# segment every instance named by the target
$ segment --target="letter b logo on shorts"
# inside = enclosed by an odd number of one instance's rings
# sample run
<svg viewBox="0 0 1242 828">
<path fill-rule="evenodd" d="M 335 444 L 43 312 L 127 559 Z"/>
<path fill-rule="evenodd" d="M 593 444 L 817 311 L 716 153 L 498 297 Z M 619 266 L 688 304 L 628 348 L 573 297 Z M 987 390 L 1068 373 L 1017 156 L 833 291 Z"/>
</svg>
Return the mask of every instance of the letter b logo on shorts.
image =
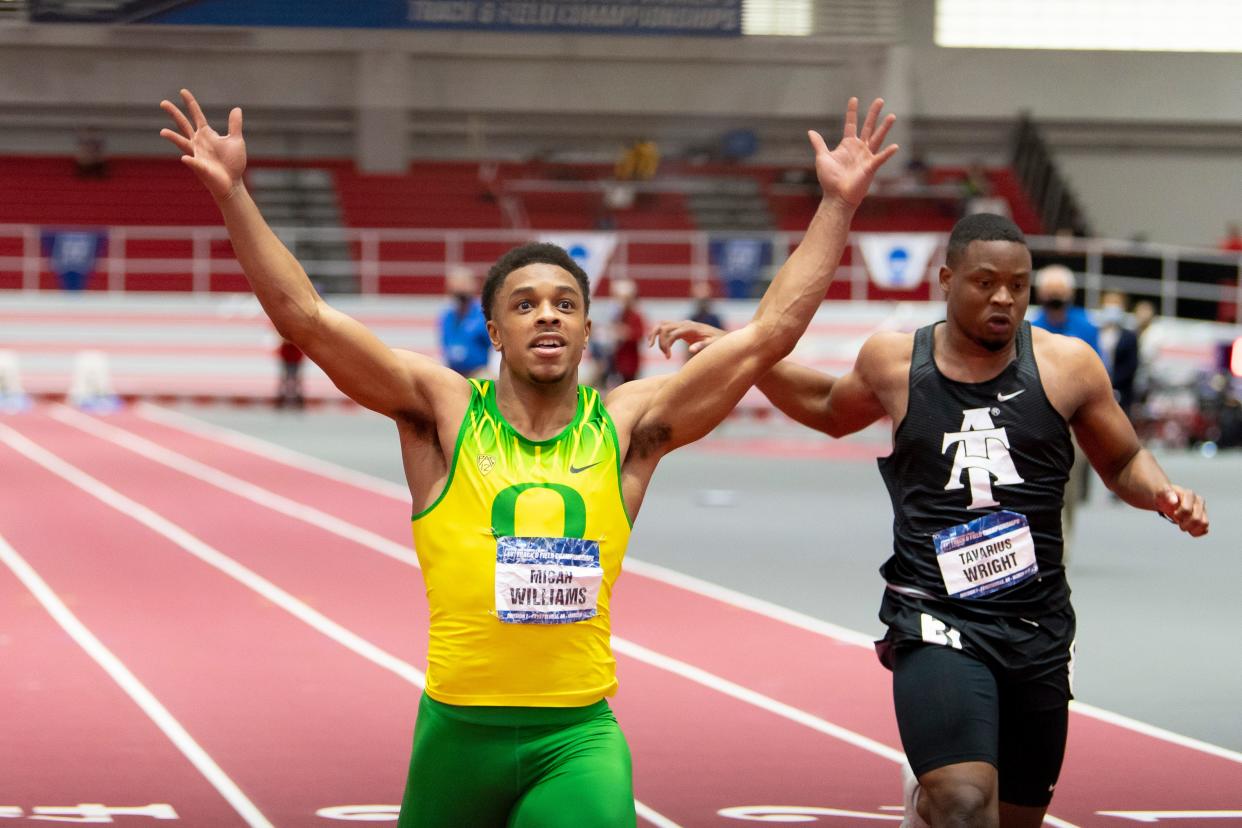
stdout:
<svg viewBox="0 0 1242 828">
<path fill-rule="evenodd" d="M 561 536 L 569 538 L 583 538 L 586 527 L 586 508 L 582 496 L 574 489 L 566 485 L 553 483 L 521 483 L 509 486 L 498 493 L 493 501 L 491 511 L 491 524 L 494 534 L 499 537 L 515 535 L 517 503 L 520 495 L 530 489 L 542 488 L 554 492 L 560 496 L 564 507 L 564 524 Z"/>
</svg>

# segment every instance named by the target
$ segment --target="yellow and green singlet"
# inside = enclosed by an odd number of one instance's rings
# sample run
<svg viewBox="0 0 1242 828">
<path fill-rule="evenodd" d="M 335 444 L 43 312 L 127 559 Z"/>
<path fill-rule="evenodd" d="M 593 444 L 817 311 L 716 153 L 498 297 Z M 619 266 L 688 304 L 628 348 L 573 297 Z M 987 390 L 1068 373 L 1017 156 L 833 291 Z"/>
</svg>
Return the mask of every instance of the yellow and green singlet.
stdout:
<svg viewBox="0 0 1242 828">
<path fill-rule="evenodd" d="M 496 405 L 494 381 L 472 380 L 472 396 L 459 432 L 445 489 L 433 504 L 412 518 L 414 542 L 423 572 L 431 614 L 426 693 L 436 701 L 456 705 L 565 707 L 589 705 L 616 691 L 615 661 L 610 648 L 609 599 L 631 531 L 620 488 L 620 460 L 616 430 L 595 389 L 579 386 L 576 416 L 558 436 L 544 441 L 527 440 L 507 423 Z M 558 540 L 597 548 L 602 577 L 593 617 L 566 623 L 506 623 L 498 611 L 496 578 L 498 547 L 530 543 L 557 546 Z M 530 594 L 562 595 L 556 584 L 532 583 Z"/>
</svg>

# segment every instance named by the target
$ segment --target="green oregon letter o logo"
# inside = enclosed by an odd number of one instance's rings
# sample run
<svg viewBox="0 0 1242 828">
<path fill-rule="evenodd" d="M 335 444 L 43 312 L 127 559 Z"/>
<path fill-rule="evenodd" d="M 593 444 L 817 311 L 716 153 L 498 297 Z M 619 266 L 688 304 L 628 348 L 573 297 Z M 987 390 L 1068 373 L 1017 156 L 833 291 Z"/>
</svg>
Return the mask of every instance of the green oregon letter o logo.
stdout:
<svg viewBox="0 0 1242 828">
<path fill-rule="evenodd" d="M 586 508 L 582 497 L 576 490 L 566 485 L 553 483 L 522 483 L 512 485 L 499 492 L 493 500 L 491 512 L 491 525 L 496 536 L 514 536 L 516 504 L 521 493 L 531 488 L 544 488 L 555 492 L 561 496 L 564 508 L 564 521 L 563 536 L 569 538 L 583 538 L 586 526 Z"/>
</svg>

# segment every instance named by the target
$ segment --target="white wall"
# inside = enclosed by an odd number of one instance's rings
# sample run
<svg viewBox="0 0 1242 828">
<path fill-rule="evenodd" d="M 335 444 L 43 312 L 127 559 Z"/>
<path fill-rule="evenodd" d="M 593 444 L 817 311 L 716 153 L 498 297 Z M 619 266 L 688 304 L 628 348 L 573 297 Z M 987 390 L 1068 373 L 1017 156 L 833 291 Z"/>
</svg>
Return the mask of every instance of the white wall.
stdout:
<svg viewBox="0 0 1242 828">
<path fill-rule="evenodd" d="M 906 21 L 913 54 L 912 95 L 917 111 L 926 117 L 971 119 L 1030 111 L 1035 120 L 1097 123 L 1100 132 L 1125 133 L 1115 122 L 1153 122 L 1167 125 L 1169 147 L 1162 148 L 1160 134 L 1149 130 L 1128 143 L 1123 133 L 1109 148 L 1093 149 L 1050 141 L 1052 149 L 1099 235 L 1127 238 L 1140 232 L 1157 242 L 1212 245 L 1222 234 L 1226 220 L 1242 221 L 1242 141 L 1221 137 L 1216 148 L 1186 147 L 1197 125 L 1236 126 L 1235 136 L 1242 133 L 1242 55 L 947 49 L 933 46 L 933 3 L 928 0 L 906 0 Z"/>
<path fill-rule="evenodd" d="M 1081 151 L 1063 151 L 1056 157 L 1082 199 L 1093 221 L 1096 234 L 1125 239 L 1141 233 L 1153 241 L 1208 246 L 1214 246 L 1224 235 L 1226 221 L 1242 222 L 1242 159 L 1215 154 L 1176 154 L 1158 151 L 1129 151 L 1122 154 Z"/>
<path fill-rule="evenodd" d="M 1039 119 L 1131 120 L 1172 122 L 1181 127 L 1196 121 L 1242 123 L 1242 56 L 1235 54 L 1194 54 L 1182 53 L 939 48 L 934 45 L 934 3 L 929 0 L 905 0 L 906 32 L 916 56 L 914 82 L 919 113 L 938 116 L 991 117 L 1029 110 Z"/>
<path fill-rule="evenodd" d="M 184 85 L 194 90 L 212 114 L 237 104 L 266 117 L 248 119 L 248 127 L 271 136 L 265 145 L 281 153 L 290 142 L 279 133 L 298 134 L 298 118 L 312 120 L 302 140 L 316 148 L 378 145 L 375 134 L 357 134 L 360 112 L 363 129 L 388 129 L 390 142 L 401 138 L 391 132 L 407 124 L 415 136 L 424 120 L 477 118 L 476 128 L 486 133 L 490 119 L 541 121 L 554 137 L 557 118 L 580 124 L 596 116 L 665 118 L 719 132 L 731 122 L 755 119 L 784 124 L 802 143 L 805 126 L 821 125 L 861 83 L 853 68 L 862 54 L 870 63 L 883 58 L 881 46 L 827 48 L 801 39 L 724 40 L 691 38 L 303 30 L 223 30 L 171 27 L 0 26 L 0 147 L 10 151 L 37 146 L 62 153 L 72 147 L 72 127 L 85 120 L 106 125 L 113 151 L 159 151 L 138 123 L 150 112 L 148 129 L 162 125 L 157 103 Z M 341 110 L 349 122 L 331 138 L 316 135 L 316 112 Z"/>
</svg>

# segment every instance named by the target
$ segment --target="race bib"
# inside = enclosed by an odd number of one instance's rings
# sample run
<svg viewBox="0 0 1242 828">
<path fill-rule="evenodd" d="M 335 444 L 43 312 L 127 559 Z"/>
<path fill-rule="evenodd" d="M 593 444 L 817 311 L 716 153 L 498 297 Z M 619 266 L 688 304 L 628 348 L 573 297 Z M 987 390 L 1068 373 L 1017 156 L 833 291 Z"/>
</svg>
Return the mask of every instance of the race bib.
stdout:
<svg viewBox="0 0 1242 828">
<path fill-rule="evenodd" d="M 936 533 L 933 537 L 939 566 L 948 596 L 963 598 L 981 597 L 1029 579 L 1038 573 L 1034 544 L 1027 519 L 1023 515 L 1008 511 L 1000 511 Z"/>
<path fill-rule="evenodd" d="M 514 537 L 502 536 L 497 539 L 497 557 L 495 571 L 496 613 L 502 622 L 521 624 L 557 624 L 581 621 L 595 616 L 602 579 L 598 541 L 575 538 Z"/>
</svg>

